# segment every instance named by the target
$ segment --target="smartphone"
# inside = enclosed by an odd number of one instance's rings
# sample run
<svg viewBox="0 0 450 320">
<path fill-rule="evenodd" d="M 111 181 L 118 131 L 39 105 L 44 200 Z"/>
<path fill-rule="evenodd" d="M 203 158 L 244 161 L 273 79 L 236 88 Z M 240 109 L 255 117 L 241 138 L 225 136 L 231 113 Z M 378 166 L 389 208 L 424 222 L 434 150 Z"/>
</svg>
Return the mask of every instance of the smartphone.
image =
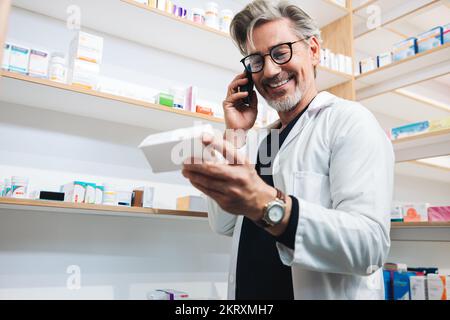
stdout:
<svg viewBox="0 0 450 320">
<path fill-rule="evenodd" d="M 245 71 L 248 82 L 247 84 L 239 87 L 239 91 L 242 92 L 246 91 L 247 93 L 248 91 L 248 95 L 247 97 L 243 99 L 245 104 L 250 106 L 251 98 L 254 88 L 254 83 L 252 77 L 252 73 L 250 72 L 246 69 Z"/>
</svg>

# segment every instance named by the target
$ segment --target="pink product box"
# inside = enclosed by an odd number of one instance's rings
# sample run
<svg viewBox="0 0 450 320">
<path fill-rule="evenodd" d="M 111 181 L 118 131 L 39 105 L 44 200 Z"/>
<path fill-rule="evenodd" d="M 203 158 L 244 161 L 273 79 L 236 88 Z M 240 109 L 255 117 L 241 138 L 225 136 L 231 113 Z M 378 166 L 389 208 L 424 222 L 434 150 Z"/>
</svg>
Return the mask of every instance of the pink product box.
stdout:
<svg viewBox="0 0 450 320">
<path fill-rule="evenodd" d="M 428 210 L 428 220 L 431 222 L 446 222 L 450 221 L 450 206 L 447 206 L 443 207 L 429 207 Z"/>
</svg>

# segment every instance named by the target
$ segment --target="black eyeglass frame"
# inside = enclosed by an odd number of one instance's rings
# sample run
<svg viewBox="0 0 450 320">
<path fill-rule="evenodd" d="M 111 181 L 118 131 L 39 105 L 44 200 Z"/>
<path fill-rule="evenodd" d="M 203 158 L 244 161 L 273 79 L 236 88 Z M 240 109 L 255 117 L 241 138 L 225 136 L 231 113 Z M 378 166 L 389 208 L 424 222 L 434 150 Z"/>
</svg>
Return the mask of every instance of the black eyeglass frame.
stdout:
<svg viewBox="0 0 450 320">
<path fill-rule="evenodd" d="M 292 48 L 293 44 L 310 39 L 308 38 L 304 38 L 299 40 L 291 42 L 281 43 L 277 45 L 276 45 L 270 49 L 269 53 L 263 55 L 259 53 L 250 54 L 239 61 L 244 65 L 244 68 L 249 72 L 253 74 L 261 72 L 264 69 L 265 65 L 265 58 L 266 56 L 270 56 L 271 60 L 278 65 L 282 65 L 286 64 L 291 61 L 293 54 L 293 50 Z M 288 60 L 284 62 L 280 63 L 276 61 L 272 55 L 275 49 L 279 48 L 280 47 L 284 45 L 288 45 L 290 49 L 290 56 Z M 252 56 L 258 56 L 262 57 L 262 65 L 261 70 L 253 72 L 254 71 L 248 70 L 248 69 L 245 63 L 245 60 Z"/>
</svg>

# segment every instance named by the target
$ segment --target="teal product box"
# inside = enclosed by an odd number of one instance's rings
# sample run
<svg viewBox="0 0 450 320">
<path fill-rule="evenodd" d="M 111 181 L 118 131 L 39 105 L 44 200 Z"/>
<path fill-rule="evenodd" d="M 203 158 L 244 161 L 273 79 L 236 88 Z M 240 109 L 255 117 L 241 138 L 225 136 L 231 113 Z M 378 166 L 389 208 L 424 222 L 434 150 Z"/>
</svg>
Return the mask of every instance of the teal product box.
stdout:
<svg viewBox="0 0 450 320">
<path fill-rule="evenodd" d="M 446 25 L 443 28 L 443 43 L 445 44 L 449 42 L 450 42 L 450 23 Z"/>
<path fill-rule="evenodd" d="M 415 55 L 418 51 L 417 44 L 417 38 L 413 37 L 414 38 L 409 38 L 405 40 L 394 45 L 393 50 L 393 61 L 399 61 Z"/>
<path fill-rule="evenodd" d="M 422 133 L 427 132 L 429 128 L 429 121 L 423 121 L 425 122 L 421 122 L 410 124 L 403 126 L 391 129 L 391 136 L 393 140 L 398 139 L 405 137 Z"/>
<path fill-rule="evenodd" d="M 414 272 L 399 272 L 395 271 L 393 274 L 393 299 L 396 300 L 410 300 L 411 295 L 410 294 L 410 278 L 411 276 L 415 276 L 417 274 Z"/>
<path fill-rule="evenodd" d="M 443 28 L 439 26 L 432 29 L 431 30 L 421 34 L 417 37 L 417 41 L 418 53 L 421 53 L 434 48 L 441 46 L 443 43 Z"/>
</svg>

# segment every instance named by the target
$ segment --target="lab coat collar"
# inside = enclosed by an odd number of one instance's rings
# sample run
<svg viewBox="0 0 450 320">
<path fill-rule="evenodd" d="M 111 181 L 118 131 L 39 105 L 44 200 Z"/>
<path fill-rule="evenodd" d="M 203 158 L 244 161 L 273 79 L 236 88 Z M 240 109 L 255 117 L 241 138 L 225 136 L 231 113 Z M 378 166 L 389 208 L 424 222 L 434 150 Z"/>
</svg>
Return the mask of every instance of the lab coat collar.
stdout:
<svg viewBox="0 0 450 320">
<path fill-rule="evenodd" d="M 305 125 L 311 117 L 318 113 L 323 109 L 328 107 L 332 105 L 332 102 L 338 97 L 328 92 L 324 91 L 319 93 L 312 101 L 309 106 L 308 109 L 299 121 L 295 125 L 291 131 L 283 144 L 280 151 L 290 143 L 302 130 Z M 268 126 L 267 129 L 275 129 L 280 127 L 281 121 L 277 119 L 277 121 Z"/>
</svg>

